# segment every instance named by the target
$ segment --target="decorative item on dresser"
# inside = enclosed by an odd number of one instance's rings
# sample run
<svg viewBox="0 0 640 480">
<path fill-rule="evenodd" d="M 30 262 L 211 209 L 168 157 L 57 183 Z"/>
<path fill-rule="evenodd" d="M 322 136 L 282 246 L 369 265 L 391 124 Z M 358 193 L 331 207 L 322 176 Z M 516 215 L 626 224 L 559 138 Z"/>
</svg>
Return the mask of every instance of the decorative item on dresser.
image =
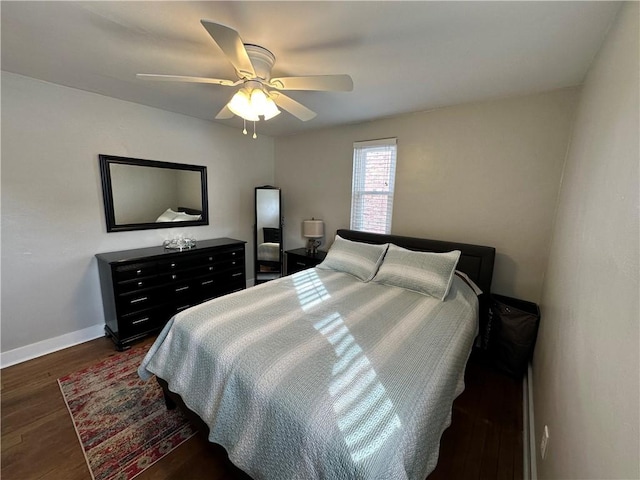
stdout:
<svg viewBox="0 0 640 480">
<path fill-rule="evenodd" d="M 197 246 L 186 251 L 167 250 L 161 246 L 97 254 L 98 265 L 105 318 L 105 332 L 114 342 L 118 351 L 126 348 L 133 342 L 149 334 L 159 331 L 173 315 L 187 308 L 217 297 L 246 288 L 245 257 L 245 241 L 227 238 L 197 241 Z"/>
<path fill-rule="evenodd" d="M 306 248 L 299 248 L 286 251 L 286 267 L 287 275 L 290 275 L 299 271 L 317 266 L 319 264 L 325 259 L 327 252 L 316 250 L 315 254 L 309 254 Z"/>
</svg>

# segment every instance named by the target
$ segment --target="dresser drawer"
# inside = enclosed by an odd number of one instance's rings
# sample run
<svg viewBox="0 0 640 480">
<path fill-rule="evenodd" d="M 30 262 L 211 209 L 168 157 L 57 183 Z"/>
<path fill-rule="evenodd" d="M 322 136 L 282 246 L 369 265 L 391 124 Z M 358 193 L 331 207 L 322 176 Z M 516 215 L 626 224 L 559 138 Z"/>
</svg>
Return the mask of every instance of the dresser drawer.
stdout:
<svg viewBox="0 0 640 480">
<path fill-rule="evenodd" d="M 220 251 L 215 253 L 215 261 L 223 261 L 237 259 L 244 259 L 244 247 L 239 248 L 234 248 Z"/>
<path fill-rule="evenodd" d="M 153 276 L 151 277 L 146 277 L 138 278 L 131 280 L 120 282 L 115 284 L 115 291 L 116 295 L 145 290 L 149 288 L 157 286 L 160 282 L 159 276 Z"/>
<path fill-rule="evenodd" d="M 186 255 L 183 257 L 176 258 L 169 260 L 160 262 L 158 267 L 161 274 L 165 274 L 175 272 L 182 271 L 197 267 L 200 263 L 202 259 L 202 256 L 190 255 Z"/>
<path fill-rule="evenodd" d="M 156 308 L 152 308 L 122 316 L 119 325 L 119 334 L 126 337 L 142 334 L 156 330 L 164 325 L 168 319 L 167 314 L 163 315 L 162 311 Z"/>
<path fill-rule="evenodd" d="M 164 287 L 164 293 L 166 297 L 172 299 L 172 302 L 176 304 L 191 304 L 196 293 L 197 289 L 197 282 L 193 279 L 189 279 L 188 281 L 184 281 L 168 285 Z"/>
<path fill-rule="evenodd" d="M 123 265 L 119 265 L 114 268 L 113 273 L 114 281 L 119 283 L 130 280 L 152 276 L 158 272 L 158 265 L 154 262 L 147 262 L 145 263 L 138 263 Z"/>
<path fill-rule="evenodd" d="M 231 270 L 223 272 L 220 276 L 223 282 L 232 282 L 245 281 L 245 271 L 243 267 L 237 267 Z"/>
<path fill-rule="evenodd" d="M 221 261 L 215 265 L 216 269 L 219 271 L 231 270 L 232 269 L 236 270 L 244 267 L 244 258 L 237 258 L 235 259 L 230 259 Z"/>
<path fill-rule="evenodd" d="M 241 290 L 246 288 L 246 282 L 244 278 L 244 274 L 234 277 L 230 277 L 226 275 L 221 275 L 207 276 L 198 278 L 195 288 L 196 299 L 200 302 L 207 301 L 226 294 Z"/>
<path fill-rule="evenodd" d="M 117 295 L 116 301 L 119 314 L 125 315 L 147 309 L 158 304 L 161 300 L 161 297 L 158 293 L 157 289 L 146 289 L 148 290 L 136 291 Z"/>
</svg>

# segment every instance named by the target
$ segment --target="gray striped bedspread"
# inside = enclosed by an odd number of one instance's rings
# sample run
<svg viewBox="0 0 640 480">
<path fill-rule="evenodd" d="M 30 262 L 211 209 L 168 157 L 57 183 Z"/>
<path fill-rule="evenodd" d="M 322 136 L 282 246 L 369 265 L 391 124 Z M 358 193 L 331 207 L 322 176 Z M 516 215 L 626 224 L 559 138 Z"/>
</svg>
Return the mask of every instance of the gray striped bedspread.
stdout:
<svg viewBox="0 0 640 480">
<path fill-rule="evenodd" d="M 280 480 L 423 479 L 436 467 L 441 434 L 450 423 L 453 399 L 462 392 L 464 371 L 477 329 L 478 303 L 473 291 L 456 276 L 446 302 L 399 288 L 361 281 L 343 272 L 311 269 L 195 306 L 169 320 L 137 371 L 146 380 L 154 374 L 166 380 L 171 391 L 179 393 L 187 405 L 210 426 L 209 440 L 225 447 L 232 462 L 256 479 Z"/>
</svg>

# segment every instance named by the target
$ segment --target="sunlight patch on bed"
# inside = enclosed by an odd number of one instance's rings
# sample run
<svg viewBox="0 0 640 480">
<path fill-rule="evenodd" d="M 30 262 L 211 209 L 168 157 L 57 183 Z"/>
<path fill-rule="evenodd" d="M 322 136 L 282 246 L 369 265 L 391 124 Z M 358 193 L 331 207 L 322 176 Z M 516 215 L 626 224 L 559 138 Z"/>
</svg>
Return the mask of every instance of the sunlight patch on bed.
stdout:
<svg viewBox="0 0 640 480">
<path fill-rule="evenodd" d="M 332 369 L 332 379 L 329 386 L 329 392 L 333 399 L 333 408 L 338 420 L 338 426 L 343 435 L 350 454 L 354 462 L 361 462 L 376 452 L 395 431 L 402 427 L 394 407 L 369 360 L 352 335 L 340 314 L 336 312 L 316 322 L 314 326 L 332 345 L 338 358 Z"/>
<path fill-rule="evenodd" d="M 295 289 L 302 309 L 306 311 L 315 306 L 321 302 L 330 298 L 330 296 L 323 283 L 313 269 L 309 269 L 302 272 L 295 274 L 292 278 Z"/>
</svg>

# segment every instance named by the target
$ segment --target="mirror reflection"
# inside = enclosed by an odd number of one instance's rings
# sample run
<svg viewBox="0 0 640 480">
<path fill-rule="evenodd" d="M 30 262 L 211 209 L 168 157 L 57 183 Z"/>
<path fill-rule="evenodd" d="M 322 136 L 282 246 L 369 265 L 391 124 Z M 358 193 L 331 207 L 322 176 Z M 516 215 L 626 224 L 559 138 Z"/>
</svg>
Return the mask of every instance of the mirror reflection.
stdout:
<svg viewBox="0 0 640 480">
<path fill-rule="evenodd" d="M 107 223 L 107 231 L 135 230 L 149 228 L 162 228 L 192 225 L 208 225 L 206 187 L 206 167 L 110 156 L 100 155 L 100 162 Z"/>
<path fill-rule="evenodd" d="M 255 276 L 256 284 L 280 277 L 282 273 L 281 208 L 281 191 L 274 187 L 266 186 L 255 188 L 255 210 L 256 214 L 255 225 Z"/>
<path fill-rule="evenodd" d="M 110 167 L 115 220 L 117 224 L 125 224 L 159 222 L 193 221 L 201 219 L 202 207 L 202 201 L 200 193 L 200 172 L 158 168 L 152 168 L 134 165 L 118 164 L 111 164 Z"/>
</svg>

